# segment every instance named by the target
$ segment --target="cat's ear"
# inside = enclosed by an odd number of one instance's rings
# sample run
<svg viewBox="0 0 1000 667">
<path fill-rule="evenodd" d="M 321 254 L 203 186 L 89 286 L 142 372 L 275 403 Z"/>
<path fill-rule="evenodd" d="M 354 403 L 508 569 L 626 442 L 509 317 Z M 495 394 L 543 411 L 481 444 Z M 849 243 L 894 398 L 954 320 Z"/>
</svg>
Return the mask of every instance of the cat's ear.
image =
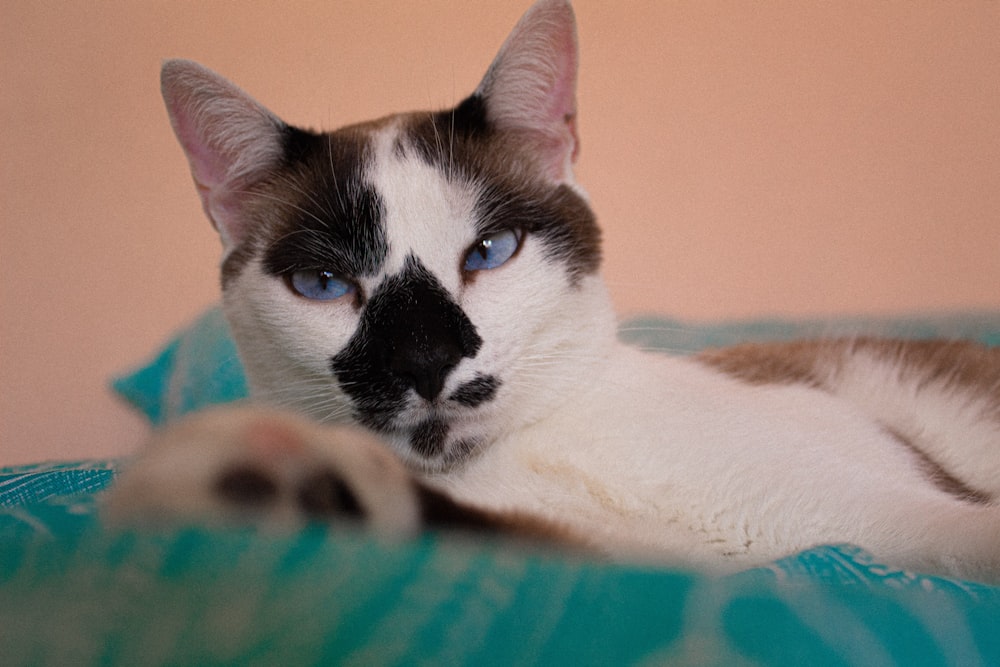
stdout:
<svg viewBox="0 0 1000 667">
<path fill-rule="evenodd" d="M 182 60 L 170 60 L 164 64 L 161 73 L 162 92 L 174 131 L 187 156 L 193 177 L 205 211 L 220 235 L 226 250 L 230 250 L 244 238 L 247 232 L 244 211 L 249 189 L 272 171 L 283 157 L 283 135 L 288 127 L 273 114 L 232 83 L 210 70 L 194 62 Z"/>
<path fill-rule="evenodd" d="M 522 17 L 504 43 L 476 91 L 485 103 L 487 118 L 500 129 L 511 129 L 528 133 L 538 151 L 542 166 L 548 176 L 557 182 L 572 181 L 572 165 L 578 153 L 579 143 L 576 128 L 576 79 L 578 64 L 576 31 L 574 13 L 568 0 L 539 0 Z"/>
</svg>

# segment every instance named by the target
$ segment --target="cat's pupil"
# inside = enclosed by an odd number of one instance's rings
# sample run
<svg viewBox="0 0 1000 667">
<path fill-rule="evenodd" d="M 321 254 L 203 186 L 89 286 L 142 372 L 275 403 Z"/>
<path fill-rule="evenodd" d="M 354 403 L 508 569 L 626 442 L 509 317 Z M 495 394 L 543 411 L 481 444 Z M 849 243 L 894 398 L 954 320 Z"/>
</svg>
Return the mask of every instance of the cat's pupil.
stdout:
<svg viewBox="0 0 1000 667">
<path fill-rule="evenodd" d="M 354 291 L 353 285 L 348 281 L 329 271 L 315 270 L 300 270 L 291 274 L 287 279 L 292 290 L 297 294 L 310 300 L 327 301 L 338 299 Z"/>
<path fill-rule="evenodd" d="M 479 240 L 467 254 L 464 269 L 468 271 L 477 271 L 494 269 L 506 263 L 518 250 L 523 236 L 522 232 L 514 230 L 504 230 L 489 235 Z"/>
</svg>

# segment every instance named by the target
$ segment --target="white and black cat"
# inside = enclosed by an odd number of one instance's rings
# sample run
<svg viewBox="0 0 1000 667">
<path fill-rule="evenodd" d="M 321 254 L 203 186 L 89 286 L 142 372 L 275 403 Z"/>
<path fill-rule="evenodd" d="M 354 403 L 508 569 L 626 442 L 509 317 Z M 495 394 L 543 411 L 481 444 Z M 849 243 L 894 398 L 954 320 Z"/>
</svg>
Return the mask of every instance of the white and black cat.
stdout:
<svg viewBox="0 0 1000 667">
<path fill-rule="evenodd" d="M 389 534 L 410 535 L 424 524 L 492 527 L 565 541 L 613 558 L 650 560 L 722 571 L 750 566 L 821 543 L 852 542 L 899 566 L 989 580 L 1000 580 L 1000 351 L 966 343 L 902 343 L 866 339 L 737 347 L 686 359 L 645 353 L 618 343 L 612 310 L 600 273 L 600 235 L 584 191 L 574 182 L 576 42 L 573 12 L 565 0 L 539 0 L 515 27 L 475 92 L 451 111 L 398 114 L 324 134 L 290 127 L 222 77 L 192 62 L 170 61 L 163 67 L 163 95 L 206 211 L 223 240 L 223 304 L 251 386 L 253 404 L 208 412 L 157 434 L 107 499 L 110 516 L 129 521 L 245 519 L 290 526 L 318 516 L 357 515 Z"/>
</svg>

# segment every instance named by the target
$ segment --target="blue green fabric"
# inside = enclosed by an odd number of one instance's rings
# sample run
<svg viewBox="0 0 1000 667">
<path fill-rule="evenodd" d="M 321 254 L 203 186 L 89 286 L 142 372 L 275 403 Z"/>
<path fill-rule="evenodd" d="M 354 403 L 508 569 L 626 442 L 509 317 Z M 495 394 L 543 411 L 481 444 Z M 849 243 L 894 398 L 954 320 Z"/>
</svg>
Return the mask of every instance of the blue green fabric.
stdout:
<svg viewBox="0 0 1000 667">
<path fill-rule="evenodd" d="M 307 530 L 280 538 L 247 531 L 187 529 L 159 532 L 116 532 L 103 524 L 98 513 L 100 490 L 114 480 L 116 461 L 51 464 L 0 469 L 0 665 L 412 665 L 1000 665 L 1000 587 L 903 572 L 850 545 L 825 545 L 762 567 L 723 578 L 682 571 L 613 565 L 464 535 L 434 534 L 404 544 L 386 544 L 346 527 Z M 114 382 L 119 393 L 157 425 L 204 406 L 244 398 L 247 385 L 220 312 L 212 310 L 178 335 L 145 367 Z M 916 337 L 949 336 L 1000 344 L 1000 314 L 935 318 L 798 322 L 779 320 L 702 325 L 657 318 L 638 318 L 623 325 L 622 338 L 646 348 L 683 353 L 744 340 L 772 340 L 803 336 L 866 333 Z"/>
<path fill-rule="evenodd" d="M 0 469 L 0 508 L 33 505 L 52 498 L 76 494 L 97 492 L 107 486 L 113 479 L 116 467 L 112 461 L 83 461 L 81 462 L 50 462 L 32 465 L 26 465 L 11 469 Z"/>
<path fill-rule="evenodd" d="M 44 501 L 11 502 L 5 481 L 49 473 L 22 468 L 0 470 L 0 660 L 5 665 L 666 665 L 1000 665 L 1000 588 L 908 573 L 874 562 L 866 552 L 844 545 L 817 548 L 765 567 L 726 577 L 710 577 L 682 571 L 612 565 L 457 535 L 432 535 L 404 544 L 386 544 L 345 527 L 328 532 L 315 528 L 282 538 L 243 531 L 180 530 L 161 533 L 116 532 L 103 526 L 96 513 L 98 498 L 92 491 L 54 497 L 35 485 Z M 90 471 L 112 479 L 114 464 L 95 464 Z"/>
<path fill-rule="evenodd" d="M 242 366 L 221 309 L 216 307 L 208 310 L 189 326 L 180 332 L 151 360 L 138 369 L 113 380 L 112 387 L 114 391 L 136 409 L 143 413 L 152 424 L 158 426 L 168 423 L 184 415 L 212 405 L 234 401 L 247 397 L 247 388 Z"/>
<path fill-rule="evenodd" d="M 990 346 L 1000 346 L 1000 313 L 979 312 L 932 316 L 880 317 L 849 317 L 814 319 L 793 319 L 771 318 L 732 321 L 719 323 L 699 323 L 654 315 L 635 317 L 623 323 L 619 333 L 623 341 L 648 349 L 686 355 L 709 347 L 723 347 L 746 342 L 782 341 L 807 338 L 855 336 L 863 335 L 921 339 L 936 338 L 974 340 Z"/>
</svg>

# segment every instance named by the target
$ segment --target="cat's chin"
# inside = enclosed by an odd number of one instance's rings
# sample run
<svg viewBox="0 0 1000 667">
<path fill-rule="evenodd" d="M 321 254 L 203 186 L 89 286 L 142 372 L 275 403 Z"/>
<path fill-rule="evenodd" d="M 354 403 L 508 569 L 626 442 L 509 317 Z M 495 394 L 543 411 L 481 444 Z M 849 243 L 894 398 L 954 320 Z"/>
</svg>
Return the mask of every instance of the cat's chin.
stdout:
<svg viewBox="0 0 1000 667">
<path fill-rule="evenodd" d="M 446 421 L 436 416 L 428 416 L 425 420 L 411 428 L 380 429 L 376 432 L 387 442 L 409 469 L 419 473 L 440 473 L 453 471 L 466 465 L 480 454 L 490 440 L 481 428 L 473 428 L 461 421 L 452 422 Z"/>
</svg>

